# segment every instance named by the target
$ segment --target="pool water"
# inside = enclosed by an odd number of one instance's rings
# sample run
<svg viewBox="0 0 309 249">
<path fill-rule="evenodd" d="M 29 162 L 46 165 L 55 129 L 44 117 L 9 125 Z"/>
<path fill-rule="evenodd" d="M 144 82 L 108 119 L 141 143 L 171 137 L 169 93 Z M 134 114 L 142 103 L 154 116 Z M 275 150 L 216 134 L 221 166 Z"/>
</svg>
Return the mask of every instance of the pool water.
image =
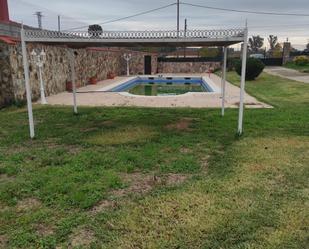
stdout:
<svg viewBox="0 0 309 249">
<path fill-rule="evenodd" d="M 157 76 L 140 76 L 129 79 L 117 85 L 108 91 L 115 92 L 126 92 L 133 95 L 152 96 L 169 96 L 180 95 L 188 93 L 197 92 L 212 93 L 216 93 L 220 90 L 215 86 L 211 80 L 203 77 L 192 77 L 170 76 L 166 76 L 161 75 Z"/>
<path fill-rule="evenodd" d="M 158 83 L 154 82 L 152 83 L 143 83 L 136 85 L 133 87 L 129 89 L 127 89 L 127 93 L 128 92 L 135 95 L 152 96 L 160 96 L 179 95 L 184 94 L 190 92 L 206 92 L 206 89 L 200 84 L 193 83 L 189 83 L 179 84 L 171 82 L 165 83 Z"/>
</svg>

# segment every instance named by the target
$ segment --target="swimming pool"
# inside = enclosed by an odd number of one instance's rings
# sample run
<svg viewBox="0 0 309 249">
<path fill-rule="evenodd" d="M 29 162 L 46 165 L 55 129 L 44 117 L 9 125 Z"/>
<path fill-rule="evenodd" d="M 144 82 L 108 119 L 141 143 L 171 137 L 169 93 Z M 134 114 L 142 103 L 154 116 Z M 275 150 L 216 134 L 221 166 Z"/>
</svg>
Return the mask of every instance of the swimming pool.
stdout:
<svg viewBox="0 0 309 249">
<path fill-rule="evenodd" d="M 160 76 L 152 77 L 140 76 L 129 80 L 111 89 L 110 91 L 115 92 L 126 92 L 130 94 L 136 95 L 151 96 L 171 96 L 184 94 L 189 93 L 195 93 L 199 92 L 210 93 L 218 92 L 219 90 L 211 81 L 210 79 L 203 77 L 166 77 Z"/>
</svg>

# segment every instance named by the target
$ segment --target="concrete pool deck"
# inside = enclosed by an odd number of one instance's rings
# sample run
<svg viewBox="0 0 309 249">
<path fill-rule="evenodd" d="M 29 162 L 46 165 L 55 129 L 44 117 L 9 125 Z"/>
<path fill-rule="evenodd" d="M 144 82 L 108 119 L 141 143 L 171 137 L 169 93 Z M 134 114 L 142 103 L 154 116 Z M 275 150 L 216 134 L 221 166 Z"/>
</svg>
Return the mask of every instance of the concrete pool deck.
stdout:
<svg viewBox="0 0 309 249">
<path fill-rule="evenodd" d="M 170 96 L 141 96 L 118 92 L 100 92 L 97 90 L 107 90 L 118 85 L 123 83 L 133 77 L 116 77 L 115 79 L 102 81 L 95 85 L 89 85 L 78 89 L 77 94 L 77 102 L 78 106 L 126 106 L 149 107 L 185 107 L 200 108 L 211 107 L 216 108 L 221 107 L 221 97 L 220 93 L 209 93 L 205 92 L 197 93 L 187 93 L 182 95 Z M 228 108 L 238 108 L 240 89 L 227 81 L 226 88 L 226 97 L 225 106 Z M 73 105 L 73 98 L 72 93 L 64 92 L 59 94 L 47 97 L 48 104 L 53 105 Z M 245 104 L 247 108 L 271 108 L 270 105 L 260 102 L 255 98 L 245 93 Z M 210 79 L 215 85 L 221 89 L 221 78 L 214 74 L 210 74 Z M 201 76 L 208 78 L 208 74 L 171 74 L 176 76 L 194 77 Z M 169 74 L 164 74 L 164 76 L 172 76 Z"/>
</svg>

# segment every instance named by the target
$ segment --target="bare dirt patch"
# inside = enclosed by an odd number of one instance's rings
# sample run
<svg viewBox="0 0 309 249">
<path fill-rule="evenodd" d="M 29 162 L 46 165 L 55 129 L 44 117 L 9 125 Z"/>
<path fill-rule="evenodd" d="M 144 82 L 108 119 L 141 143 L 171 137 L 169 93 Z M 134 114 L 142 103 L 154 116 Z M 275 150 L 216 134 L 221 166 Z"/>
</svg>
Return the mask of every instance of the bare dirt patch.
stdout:
<svg viewBox="0 0 309 249">
<path fill-rule="evenodd" d="M 188 154 L 192 152 L 192 149 L 184 147 L 182 147 L 181 149 L 180 147 L 180 152 L 186 154 Z"/>
<path fill-rule="evenodd" d="M 43 141 L 29 141 L 21 143 L 14 145 L 8 150 L 1 152 L 8 156 L 15 155 L 19 154 L 20 153 L 28 152 L 29 148 L 37 149 L 38 148 L 43 148 L 54 149 L 59 147 L 59 144 L 56 142 L 59 140 L 52 138 L 50 138 Z"/>
<path fill-rule="evenodd" d="M 99 133 L 95 134 L 87 139 L 87 142 L 96 145 L 115 145 L 133 143 L 142 143 L 146 142 L 156 136 L 158 134 L 151 127 L 143 126 L 128 126 L 124 127 L 120 127 L 116 129 L 113 129 L 109 130 Z"/>
<path fill-rule="evenodd" d="M 82 132 L 86 132 L 84 133 L 95 131 L 99 130 L 98 129 L 98 127 L 91 127 L 87 128 L 83 128 L 79 130 Z"/>
<path fill-rule="evenodd" d="M 205 156 L 202 158 L 200 164 L 201 162 L 201 166 L 204 171 L 207 171 L 208 170 L 209 162 L 209 157 L 211 156 L 208 155 L 206 156 Z"/>
<path fill-rule="evenodd" d="M 260 164 L 255 164 L 251 166 L 250 169 L 251 171 L 256 172 L 264 171 L 265 169 L 266 168 L 262 165 Z"/>
<path fill-rule="evenodd" d="M 113 200 L 102 200 L 91 209 L 90 212 L 94 214 L 99 213 L 103 211 L 109 209 L 118 207 L 117 206 L 117 202 Z"/>
<path fill-rule="evenodd" d="M 89 229 L 83 228 L 78 228 L 80 229 L 76 229 L 70 237 L 70 243 L 68 248 L 70 249 L 77 248 L 90 248 L 91 244 L 95 241 L 95 236 L 93 232 Z"/>
<path fill-rule="evenodd" d="M 25 211 L 33 209 L 35 209 L 41 206 L 41 202 L 38 199 L 34 198 L 28 198 L 26 199 L 21 200 L 17 203 L 16 208 L 16 209 L 18 212 Z"/>
<path fill-rule="evenodd" d="M 1 202 L 0 203 L 0 214 L 2 212 L 6 212 L 6 211 L 10 210 L 10 207 Z"/>
<path fill-rule="evenodd" d="M 54 138 L 51 138 L 47 139 L 47 140 L 43 142 L 43 145 L 49 148 L 50 149 L 58 148 L 59 147 L 58 140 L 59 139 Z"/>
<path fill-rule="evenodd" d="M 165 126 L 165 128 L 169 130 L 186 131 L 192 131 L 192 127 L 191 129 L 190 127 L 195 119 L 191 118 L 183 118 L 177 121 L 178 122 L 171 123 Z"/>
<path fill-rule="evenodd" d="M 69 153 L 73 155 L 78 155 L 82 149 L 82 148 L 77 146 L 71 145 L 69 146 L 67 146 L 66 149 L 68 149 Z"/>
<path fill-rule="evenodd" d="M 165 179 L 165 184 L 169 186 L 172 185 L 177 185 L 182 183 L 186 180 L 187 180 L 189 176 L 188 175 L 180 174 L 168 174 Z"/>
<path fill-rule="evenodd" d="M 110 127 L 114 126 L 115 122 L 114 124 L 114 121 L 110 120 L 105 120 L 107 121 L 103 121 L 101 124 L 101 125 L 106 127 Z"/>
<path fill-rule="evenodd" d="M 3 182 L 11 182 L 15 180 L 15 177 L 11 176 L 9 176 L 6 174 L 0 174 L 0 183 Z"/>
<path fill-rule="evenodd" d="M 7 248 L 8 238 L 6 235 L 0 235 L 0 248 Z"/>
<path fill-rule="evenodd" d="M 144 194 L 150 191 L 156 187 L 159 186 L 168 186 L 180 184 L 186 180 L 189 176 L 190 175 L 178 174 L 168 174 L 160 176 L 157 176 L 154 174 L 153 174 L 131 173 L 133 174 L 124 174 L 122 177 L 124 181 L 128 184 L 127 188 L 120 189 L 112 191 L 112 195 L 116 197 L 123 197 L 132 194 Z"/>
<path fill-rule="evenodd" d="M 39 224 L 35 226 L 35 228 L 37 232 L 40 236 L 44 236 L 43 237 L 52 235 L 54 232 L 54 228 L 46 224 Z"/>
<path fill-rule="evenodd" d="M 91 127 L 85 128 L 81 128 L 80 131 L 83 132 L 89 132 L 96 131 L 103 127 L 113 127 L 115 123 L 111 120 L 108 120 L 98 123 Z"/>
</svg>

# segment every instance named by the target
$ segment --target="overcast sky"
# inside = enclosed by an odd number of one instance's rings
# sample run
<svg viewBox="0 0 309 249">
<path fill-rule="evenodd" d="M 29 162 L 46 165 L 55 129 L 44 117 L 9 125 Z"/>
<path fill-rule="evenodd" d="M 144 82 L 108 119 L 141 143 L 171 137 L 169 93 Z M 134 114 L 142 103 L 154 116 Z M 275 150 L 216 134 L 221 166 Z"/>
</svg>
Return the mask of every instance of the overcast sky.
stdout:
<svg viewBox="0 0 309 249">
<path fill-rule="evenodd" d="M 30 25 L 37 26 L 36 17 L 32 14 L 36 11 L 42 11 L 44 16 L 43 21 L 43 27 L 50 29 L 57 29 L 57 15 L 62 15 L 62 29 L 68 29 L 95 23 L 100 23 L 145 11 L 166 5 L 174 2 L 177 0 L 158 0 L 154 1 L 142 0 L 60 0 L 8 0 L 11 19 L 20 22 Z M 200 29 L 223 28 L 244 26 L 246 18 L 248 21 L 250 35 L 259 35 L 265 37 L 271 34 L 277 35 L 281 42 L 288 38 L 296 48 L 304 48 L 304 45 L 309 42 L 309 17 L 293 16 L 284 16 L 262 15 L 238 13 L 213 10 L 181 5 L 181 25 L 183 26 L 184 19 L 188 18 L 188 29 Z M 237 9 L 242 10 L 265 11 L 309 14 L 309 0 L 227 0 L 181 0 L 189 3 L 216 7 Z M 103 29 L 108 30 L 155 30 L 176 29 L 176 5 L 171 7 L 141 16 L 130 19 L 109 24 L 103 25 Z"/>
</svg>

